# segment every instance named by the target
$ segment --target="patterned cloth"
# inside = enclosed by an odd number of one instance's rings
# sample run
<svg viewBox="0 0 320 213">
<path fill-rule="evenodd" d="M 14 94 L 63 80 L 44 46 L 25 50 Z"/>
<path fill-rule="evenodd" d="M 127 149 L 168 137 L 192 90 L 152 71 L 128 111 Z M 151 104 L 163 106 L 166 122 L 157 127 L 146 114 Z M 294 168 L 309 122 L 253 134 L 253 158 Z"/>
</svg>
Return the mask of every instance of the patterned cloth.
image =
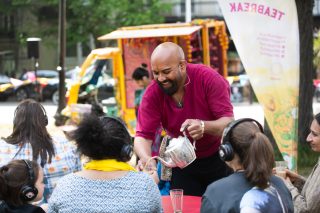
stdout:
<svg viewBox="0 0 320 213">
<path fill-rule="evenodd" d="M 52 158 L 52 162 L 49 164 L 45 164 L 43 169 L 44 173 L 44 181 L 45 185 L 44 200 L 46 202 L 52 193 L 53 189 L 60 178 L 65 175 L 73 172 L 81 170 L 81 165 L 80 156 L 76 152 L 76 147 L 72 143 L 61 137 L 53 137 L 53 142 L 56 155 Z M 17 155 L 16 154 L 21 147 L 18 145 L 14 145 L 6 143 L 5 141 L 0 139 L 0 167 L 6 164 L 10 161 L 14 159 L 25 159 L 32 160 L 32 148 L 30 143 L 26 143 L 25 145 Z M 38 161 L 39 165 L 41 161 L 39 157 Z"/>
<path fill-rule="evenodd" d="M 102 213 L 107 212 L 118 213 L 140 213 L 138 212 L 154 213 L 161 212 L 161 197 L 158 189 L 155 183 L 146 173 L 140 172 L 128 172 L 126 175 L 120 178 L 108 180 L 99 180 L 89 179 L 79 176 L 76 174 L 70 174 L 62 178 L 59 182 L 53 193 L 49 202 L 49 213 L 61 212 L 68 213 L 75 213 L 97 212 Z"/>
<path fill-rule="evenodd" d="M 283 213 L 283 210 L 287 210 L 286 208 L 282 209 L 282 204 L 279 199 L 280 197 L 277 192 L 275 188 L 271 186 L 266 189 L 260 189 L 256 187 L 253 188 L 245 193 L 240 202 L 240 209 L 241 209 L 240 213 L 251 212 L 256 211 L 254 212 L 265 213 L 270 213 L 268 212 L 277 213 Z M 287 212 L 289 211 L 284 211 Z"/>
</svg>

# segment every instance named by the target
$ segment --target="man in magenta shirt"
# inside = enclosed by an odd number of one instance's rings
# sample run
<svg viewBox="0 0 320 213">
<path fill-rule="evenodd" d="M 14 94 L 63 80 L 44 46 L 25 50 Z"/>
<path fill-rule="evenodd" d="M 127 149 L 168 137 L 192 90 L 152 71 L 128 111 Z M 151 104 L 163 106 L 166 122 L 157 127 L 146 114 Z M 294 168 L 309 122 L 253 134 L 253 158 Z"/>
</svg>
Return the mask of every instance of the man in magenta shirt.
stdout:
<svg viewBox="0 0 320 213">
<path fill-rule="evenodd" d="M 212 182 L 228 175 L 228 169 L 224 162 L 221 161 L 218 155 L 218 151 L 220 143 L 220 138 L 224 129 L 233 119 L 233 108 L 230 101 L 230 90 L 228 82 L 218 73 L 212 69 L 203 65 L 197 64 L 187 64 L 182 48 L 175 44 L 170 42 L 165 42 L 156 47 L 151 57 L 151 67 L 155 80 L 147 87 L 140 106 L 138 116 L 138 123 L 136 129 L 136 135 L 134 144 L 136 152 L 140 159 L 140 164 L 144 165 L 151 156 L 151 148 L 152 140 L 159 125 L 161 124 L 169 136 L 176 137 L 182 135 L 182 130 L 186 128 L 190 141 L 196 140 L 196 153 L 197 159 L 191 164 L 184 169 L 176 168 L 172 169 L 171 188 L 184 188 L 184 194 L 191 195 L 202 196 L 207 186 Z"/>
</svg>

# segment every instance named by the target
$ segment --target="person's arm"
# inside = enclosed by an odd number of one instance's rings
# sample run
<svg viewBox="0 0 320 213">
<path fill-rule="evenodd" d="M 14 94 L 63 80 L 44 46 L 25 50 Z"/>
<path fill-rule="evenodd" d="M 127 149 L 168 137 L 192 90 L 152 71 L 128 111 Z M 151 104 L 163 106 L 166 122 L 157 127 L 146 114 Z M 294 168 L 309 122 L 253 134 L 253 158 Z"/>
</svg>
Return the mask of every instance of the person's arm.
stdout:
<svg viewBox="0 0 320 213">
<path fill-rule="evenodd" d="M 300 175 L 298 175 L 298 174 L 287 169 L 285 170 L 286 174 L 286 177 L 288 177 L 290 181 L 293 185 L 294 186 L 298 189 L 298 190 L 300 193 L 306 181 L 306 178 Z"/>
<path fill-rule="evenodd" d="M 319 200 L 320 194 L 319 183 L 320 185 L 320 180 L 318 177 L 320 174 L 320 169 L 315 169 L 313 173 L 309 176 L 304 185 L 302 192 L 299 191 L 291 182 L 289 177 L 287 177 L 286 181 L 286 185 L 291 193 L 294 204 L 295 212 L 303 213 L 310 212 L 318 212 L 320 208 L 320 204 Z M 300 175 L 295 174 L 298 176 Z"/>
<path fill-rule="evenodd" d="M 194 119 L 187 119 L 181 126 L 180 132 L 181 131 L 182 131 L 186 128 L 190 136 L 195 140 L 201 139 L 203 136 L 203 134 L 208 134 L 217 136 L 221 136 L 225 127 L 231 122 L 234 120 L 234 117 L 222 117 L 216 120 L 210 121 L 209 121 Z"/>
<path fill-rule="evenodd" d="M 139 170 L 143 170 L 147 162 L 150 164 L 147 166 L 151 168 L 153 169 L 151 170 L 156 170 L 156 165 L 155 160 L 151 160 L 150 162 L 147 161 L 151 158 L 151 152 L 152 140 L 146 139 L 142 137 L 135 137 L 134 144 L 134 150 L 137 155 L 140 159 L 138 163 L 138 168 Z"/>
</svg>

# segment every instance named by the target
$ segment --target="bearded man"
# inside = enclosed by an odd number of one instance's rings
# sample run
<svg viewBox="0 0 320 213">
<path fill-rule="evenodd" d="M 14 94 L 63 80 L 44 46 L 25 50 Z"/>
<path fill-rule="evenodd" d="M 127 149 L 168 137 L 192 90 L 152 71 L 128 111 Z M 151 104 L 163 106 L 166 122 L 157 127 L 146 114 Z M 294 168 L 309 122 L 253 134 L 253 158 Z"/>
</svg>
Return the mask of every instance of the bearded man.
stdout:
<svg viewBox="0 0 320 213">
<path fill-rule="evenodd" d="M 185 129 L 191 142 L 196 141 L 196 160 L 186 167 L 182 169 L 177 167 L 172 169 L 171 188 L 178 188 L 183 189 L 185 195 L 202 196 L 209 184 L 228 175 L 230 171 L 226 165 L 219 157 L 218 152 L 220 144 L 221 136 L 225 127 L 233 120 L 233 109 L 230 99 L 230 87 L 228 83 L 218 72 L 204 65 L 187 63 L 182 48 L 175 43 L 165 42 L 156 47 L 151 56 L 151 68 L 153 73 L 154 79 L 145 92 L 139 109 L 135 140 L 134 143 L 135 151 L 140 159 L 140 170 L 151 157 L 151 145 L 157 128 L 161 125 L 170 137 L 175 138 L 181 135 Z M 151 163 L 155 167 L 156 163 L 155 161 Z"/>
</svg>

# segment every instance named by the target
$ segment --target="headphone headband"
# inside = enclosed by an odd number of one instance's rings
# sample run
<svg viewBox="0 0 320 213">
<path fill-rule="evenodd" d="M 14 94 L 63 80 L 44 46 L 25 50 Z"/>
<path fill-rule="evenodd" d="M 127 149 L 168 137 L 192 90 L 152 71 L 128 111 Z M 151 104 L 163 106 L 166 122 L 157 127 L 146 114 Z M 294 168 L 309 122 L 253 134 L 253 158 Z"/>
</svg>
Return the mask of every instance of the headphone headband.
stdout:
<svg viewBox="0 0 320 213">
<path fill-rule="evenodd" d="M 48 117 L 45 109 L 41 103 L 40 105 L 40 103 L 35 101 L 35 103 L 38 103 L 43 113 L 44 117 L 44 125 L 47 126 L 48 124 Z M 15 109 L 14 113 L 14 117 L 16 117 L 16 114 L 19 108 L 22 107 L 20 105 L 20 103 L 16 109 Z"/>
<path fill-rule="evenodd" d="M 133 138 L 132 138 L 131 134 L 130 134 L 128 129 L 124 122 L 118 118 L 110 116 L 104 116 L 100 118 L 103 119 L 109 119 L 115 121 L 119 124 L 125 129 L 127 134 L 130 139 L 131 140 L 127 142 L 129 143 L 123 145 L 121 151 L 120 155 L 121 155 L 122 160 L 126 162 L 130 160 L 133 154 L 133 148 L 131 144 Z"/>
<path fill-rule="evenodd" d="M 219 154 L 220 158 L 224 161 L 230 161 L 233 159 L 234 153 L 233 148 L 230 142 L 231 141 L 230 139 L 232 131 L 235 127 L 241 123 L 246 122 L 254 122 L 258 127 L 262 133 L 264 133 L 262 125 L 257 121 L 255 119 L 249 118 L 241 118 L 243 119 L 234 120 L 233 122 L 229 123 L 227 127 L 224 129 L 221 141 L 221 144 L 219 148 Z"/>
<path fill-rule="evenodd" d="M 28 171 L 29 179 L 28 184 L 33 185 L 33 184 L 35 177 L 34 173 L 33 168 L 29 162 L 27 161 L 29 160 L 23 160 L 27 167 Z"/>
<path fill-rule="evenodd" d="M 264 133 L 262 125 L 257 121 L 255 119 L 249 118 L 244 118 L 236 120 L 235 120 L 228 124 L 228 126 L 224 129 L 222 137 L 222 144 L 226 144 L 225 143 L 230 141 L 230 137 L 233 129 L 238 125 L 244 122 L 254 122 L 259 128 L 262 133 Z"/>
<path fill-rule="evenodd" d="M 28 202 L 33 200 L 37 197 L 38 193 L 38 189 L 34 186 L 35 178 L 35 176 L 32 165 L 29 160 L 24 160 L 22 161 L 26 164 L 28 172 L 28 179 L 29 179 L 27 184 L 21 187 L 20 194 L 20 198 L 24 201 L 28 201 Z"/>
</svg>

